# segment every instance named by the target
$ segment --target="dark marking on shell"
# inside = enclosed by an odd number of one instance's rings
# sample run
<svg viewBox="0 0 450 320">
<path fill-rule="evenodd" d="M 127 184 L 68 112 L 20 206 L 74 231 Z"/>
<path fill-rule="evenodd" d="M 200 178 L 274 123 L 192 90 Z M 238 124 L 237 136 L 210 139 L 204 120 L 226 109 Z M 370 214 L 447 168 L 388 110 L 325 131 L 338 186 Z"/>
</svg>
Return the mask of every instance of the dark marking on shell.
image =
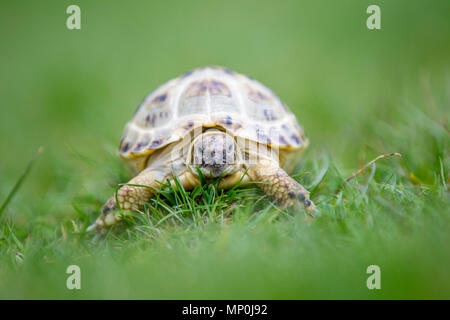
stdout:
<svg viewBox="0 0 450 320">
<path fill-rule="evenodd" d="M 274 114 L 272 110 L 268 109 L 264 109 L 263 113 L 266 120 L 269 121 L 273 121 L 277 119 L 276 115 Z"/>
<path fill-rule="evenodd" d="M 168 94 L 166 93 L 162 93 L 164 94 L 161 94 L 155 97 L 152 101 L 152 103 L 164 102 L 167 98 Z"/>
<path fill-rule="evenodd" d="M 231 91 L 225 83 L 219 80 L 215 79 L 204 79 L 199 81 L 195 81 L 190 84 L 185 91 L 185 96 L 186 98 L 205 95 L 208 90 L 213 97 L 218 95 L 230 97 L 232 96 Z"/>
<path fill-rule="evenodd" d="M 289 199 L 290 197 L 291 199 L 296 197 L 296 196 L 295 192 L 292 191 L 288 192 Z"/>
<path fill-rule="evenodd" d="M 186 72 L 182 75 L 182 78 L 184 78 L 189 76 L 195 71 L 191 70 Z"/>
<path fill-rule="evenodd" d="M 133 116 L 137 114 L 140 109 L 142 105 L 141 103 L 135 110 L 133 114 Z"/>
<path fill-rule="evenodd" d="M 235 72 L 230 69 L 226 68 L 225 68 L 222 70 L 226 73 L 230 75 L 233 75 L 234 73 Z"/>
<path fill-rule="evenodd" d="M 133 116 L 137 114 L 137 113 L 144 104 L 148 96 L 146 96 L 141 102 L 136 109 L 133 115 Z M 153 91 L 152 92 L 153 94 Z M 150 94 L 151 96 L 151 93 Z"/>
<path fill-rule="evenodd" d="M 125 143 L 127 144 L 123 145 L 121 150 L 124 154 L 125 153 L 129 150 L 130 146 L 129 143 Z"/>
<path fill-rule="evenodd" d="M 225 124 L 229 125 L 233 124 L 232 118 L 230 116 L 226 116 L 225 120 Z"/>
<path fill-rule="evenodd" d="M 279 138 L 279 143 L 288 146 L 286 145 L 290 145 L 288 141 L 287 141 L 285 137 L 280 135 Z"/>
<path fill-rule="evenodd" d="M 242 129 L 242 124 L 238 121 L 234 120 L 229 116 L 224 117 L 226 118 L 219 118 L 221 119 L 217 120 L 217 123 L 224 127 L 226 129 L 232 130 L 235 131 L 240 129 L 241 127 Z"/>
<path fill-rule="evenodd" d="M 248 86 L 248 95 L 249 99 L 258 103 L 261 104 L 261 102 L 268 102 L 270 99 L 271 98 L 260 91 L 250 86 Z"/>
<path fill-rule="evenodd" d="M 189 121 L 186 123 L 187 124 L 183 126 L 183 129 L 187 130 L 187 131 L 191 129 L 192 127 L 193 129 L 194 123 L 193 121 Z"/>
<path fill-rule="evenodd" d="M 133 148 L 133 153 L 141 151 L 142 148 L 148 145 L 148 141 L 146 142 L 142 142 L 138 143 L 134 149 Z"/>
<path fill-rule="evenodd" d="M 295 141 L 296 144 L 301 144 L 301 140 L 297 136 L 293 134 L 291 137 L 291 139 Z"/>
<path fill-rule="evenodd" d="M 257 129 L 256 127 L 256 133 L 258 140 L 267 143 L 271 143 L 271 141 L 269 137 L 267 136 L 262 128 L 258 127 Z"/>
<path fill-rule="evenodd" d="M 209 91 L 211 95 L 221 95 L 231 97 L 231 92 L 227 85 L 221 81 L 213 79 L 209 81 L 208 86 Z"/>
<path fill-rule="evenodd" d="M 147 149 L 154 149 L 158 147 L 162 144 L 163 140 L 164 139 L 159 138 L 154 140 L 153 140 Z"/>
<path fill-rule="evenodd" d="M 186 98 L 205 95 L 207 90 L 208 90 L 208 80 L 203 80 L 199 81 L 195 81 L 190 84 L 185 91 L 185 96 Z"/>
</svg>

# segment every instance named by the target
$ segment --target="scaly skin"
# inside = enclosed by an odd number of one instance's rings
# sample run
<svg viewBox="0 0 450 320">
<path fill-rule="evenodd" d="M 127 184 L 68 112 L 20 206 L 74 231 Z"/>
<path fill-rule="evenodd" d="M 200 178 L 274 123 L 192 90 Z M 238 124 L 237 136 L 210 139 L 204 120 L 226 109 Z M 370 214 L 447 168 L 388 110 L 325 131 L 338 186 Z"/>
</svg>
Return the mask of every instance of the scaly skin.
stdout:
<svg viewBox="0 0 450 320">
<path fill-rule="evenodd" d="M 289 207 L 294 205 L 299 201 L 303 203 L 305 210 L 311 213 L 315 213 L 315 205 L 309 198 L 309 192 L 300 184 L 292 178 L 281 168 L 279 166 L 277 162 L 269 160 L 263 160 L 253 166 L 247 171 L 252 181 L 265 182 L 257 185 L 264 191 L 265 194 L 273 197 L 284 207 Z"/>
<path fill-rule="evenodd" d="M 154 170 L 144 170 L 137 176 L 130 180 L 127 184 L 149 186 L 147 187 L 139 187 L 126 185 L 120 188 L 117 193 L 117 199 L 121 209 L 129 211 L 139 211 L 147 201 L 155 194 L 157 189 L 161 187 L 158 182 L 165 182 L 165 180 L 168 176 L 168 172 L 162 172 Z M 102 208 L 102 213 L 98 218 L 92 228 L 97 229 L 100 233 L 104 234 L 108 228 L 116 224 L 120 219 L 117 209 L 116 197 L 115 194 L 109 198 Z M 90 226 L 89 231 L 92 230 Z"/>
<path fill-rule="evenodd" d="M 315 205 L 309 198 L 309 192 L 300 184 L 292 178 L 280 167 L 276 161 L 268 160 L 261 160 L 258 164 L 251 166 L 248 171 L 245 181 L 259 181 L 265 184 L 257 184 L 266 194 L 273 197 L 284 207 L 289 207 L 294 205 L 300 201 L 307 212 L 315 213 Z M 143 171 L 137 176 L 128 182 L 129 184 L 149 186 L 147 187 L 139 187 L 126 185 L 119 189 L 117 196 L 120 206 L 123 210 L 132 211 L 139 211 L 143 206 L 157 191 L 160 185 L 157 181 L 164 182 L 170 175 L 169 171 L 155 170 L 148 169 Z M 107 230 L 120 221 L 120 217 L 117 211 L 116 196 L 112 195 L 102 208 L 102 213 L 96 221 L 94 225 L 88 228 L 88 232 L 95 229 L 102 234 L 105 234 Z M 200 183 L 199 178 L 188 171 L 179 176 L 181 183 L 186 190 L 190 190 Z M 225 177 L 220 187 L 229 188 L 239 181 L 244 172 L 238 171 L 235 174 Z"/>
</svg>

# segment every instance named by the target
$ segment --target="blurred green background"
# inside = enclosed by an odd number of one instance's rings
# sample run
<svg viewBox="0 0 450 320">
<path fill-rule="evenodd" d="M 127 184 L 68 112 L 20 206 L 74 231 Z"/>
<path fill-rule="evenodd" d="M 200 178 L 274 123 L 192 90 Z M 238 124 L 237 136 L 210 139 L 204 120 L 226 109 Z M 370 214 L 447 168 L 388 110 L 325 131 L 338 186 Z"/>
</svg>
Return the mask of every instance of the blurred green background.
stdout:
<svg viewBox="0 0 450 320">
<path fill-rule="evenodd" d="M 448 175 L 449 166 L 450 52 L 450 1 L 445 1 L 224 1 L 65 1 L 2 1 L 0 5 L 0 183 L 0 201 L 4 200 L 38 146 L 44 146 L 44 150 L 29 176 L 0 219 L 4 231 L 0 236 L 0 298 L 381 298 L 450 298 L 448 274 L 450 258 Z M 202 232 L 180 236 L 174 231 L 150 244 L 128 241 L 102 243 L 97 249 L 86 240 L 72 242 L 61 238 L 61 226 L 80 217 L 74 206 L 94 220 L 101 205 L 114 190 L 113 186 L 127 177 L 115 153 L 124 126 L 145 95 L 164 82 L 194 68 L 206 65 L 220 65 L 251 76 L 274 90 L 294 112 L 310 140 L 310 146 L 297 170 L 313 172 L 304 181 L 311 184 L 326 158 L 345 178 L 379 153 L 402 152 L 402 159 L 381 159 L 374 179 L 380 183 L 388 180 L 407 188 L 406 199 L 374 202 L 382 192 L 366 196 L 359 207 L 342 206 L 331 190 L 318 192 L 316 197 L 325 215 L 311 226 L 295 215 L 277 223 L 250 224 L 243 222 L 229 226 L 211 225 Z M 74 263 L 81 264 L 84 276 L 82 291 L 73 292 L 65 289 L 65 267 Z M 375 292 L 367 290 L 365 269 L 368 264 L 381 264 L 383 273 L 382 290 Z M 73 3 L 81 7 L 81 30 L 68 30 L 66 8 Z M 366 9 L 372 3 L 381 7 L 381 30 L 368 30 Z M 6 239 L 10 225 L 14 228 L 17 241 L 12 247 Z M 351 196 L 344 194 L 343 199 L 351 203 Z"/>
</svg>

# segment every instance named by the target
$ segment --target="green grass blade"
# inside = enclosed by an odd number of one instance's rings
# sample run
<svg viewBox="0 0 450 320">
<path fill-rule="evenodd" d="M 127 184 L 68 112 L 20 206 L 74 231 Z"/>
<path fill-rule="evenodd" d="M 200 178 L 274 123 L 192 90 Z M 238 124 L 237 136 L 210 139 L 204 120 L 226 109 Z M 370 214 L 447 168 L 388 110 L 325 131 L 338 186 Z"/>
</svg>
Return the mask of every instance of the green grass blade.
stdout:
<svg viewBox="0 0 450 320">
<path fill-rule="evenodd" d="M 43 147 L 39 147 L 37 151 L 35 152 L 30 160 L 27 165 L 26 169 L 17 181 L 0 207 L 0 217 L 7 206 L 19 189 L 26 177 L 29 173 L 37 157 L 42 153 L 43 149 Z"/>
</svg>

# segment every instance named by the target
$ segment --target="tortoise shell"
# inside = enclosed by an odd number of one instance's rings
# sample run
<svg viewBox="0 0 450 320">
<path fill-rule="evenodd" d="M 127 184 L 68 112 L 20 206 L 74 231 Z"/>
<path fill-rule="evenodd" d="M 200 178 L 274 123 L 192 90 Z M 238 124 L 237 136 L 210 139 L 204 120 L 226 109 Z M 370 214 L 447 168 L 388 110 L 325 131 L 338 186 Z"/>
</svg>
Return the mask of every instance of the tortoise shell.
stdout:
<svg viewBox="0 0 450 320">
<path fill-rule="evenodd" d="M 155 151 L 172 143 L 179 141 L 194 129 L 200 127 L 221 127 L 229 133 L 237 137 L 245 138 L 290 152 L 304 148 L 307 144 L 303 131 L 294 115 L 275 93 L 257 81 L 249 77 L 221 67 L 204 67 L 187 72 L 183 75 L 167 82 L 148 95 L 137 109 L 132 119 L 126 126 L 119 147 L 120 156 L 137 170 L 142 170 L 149 155 Z"/>
</svg>

